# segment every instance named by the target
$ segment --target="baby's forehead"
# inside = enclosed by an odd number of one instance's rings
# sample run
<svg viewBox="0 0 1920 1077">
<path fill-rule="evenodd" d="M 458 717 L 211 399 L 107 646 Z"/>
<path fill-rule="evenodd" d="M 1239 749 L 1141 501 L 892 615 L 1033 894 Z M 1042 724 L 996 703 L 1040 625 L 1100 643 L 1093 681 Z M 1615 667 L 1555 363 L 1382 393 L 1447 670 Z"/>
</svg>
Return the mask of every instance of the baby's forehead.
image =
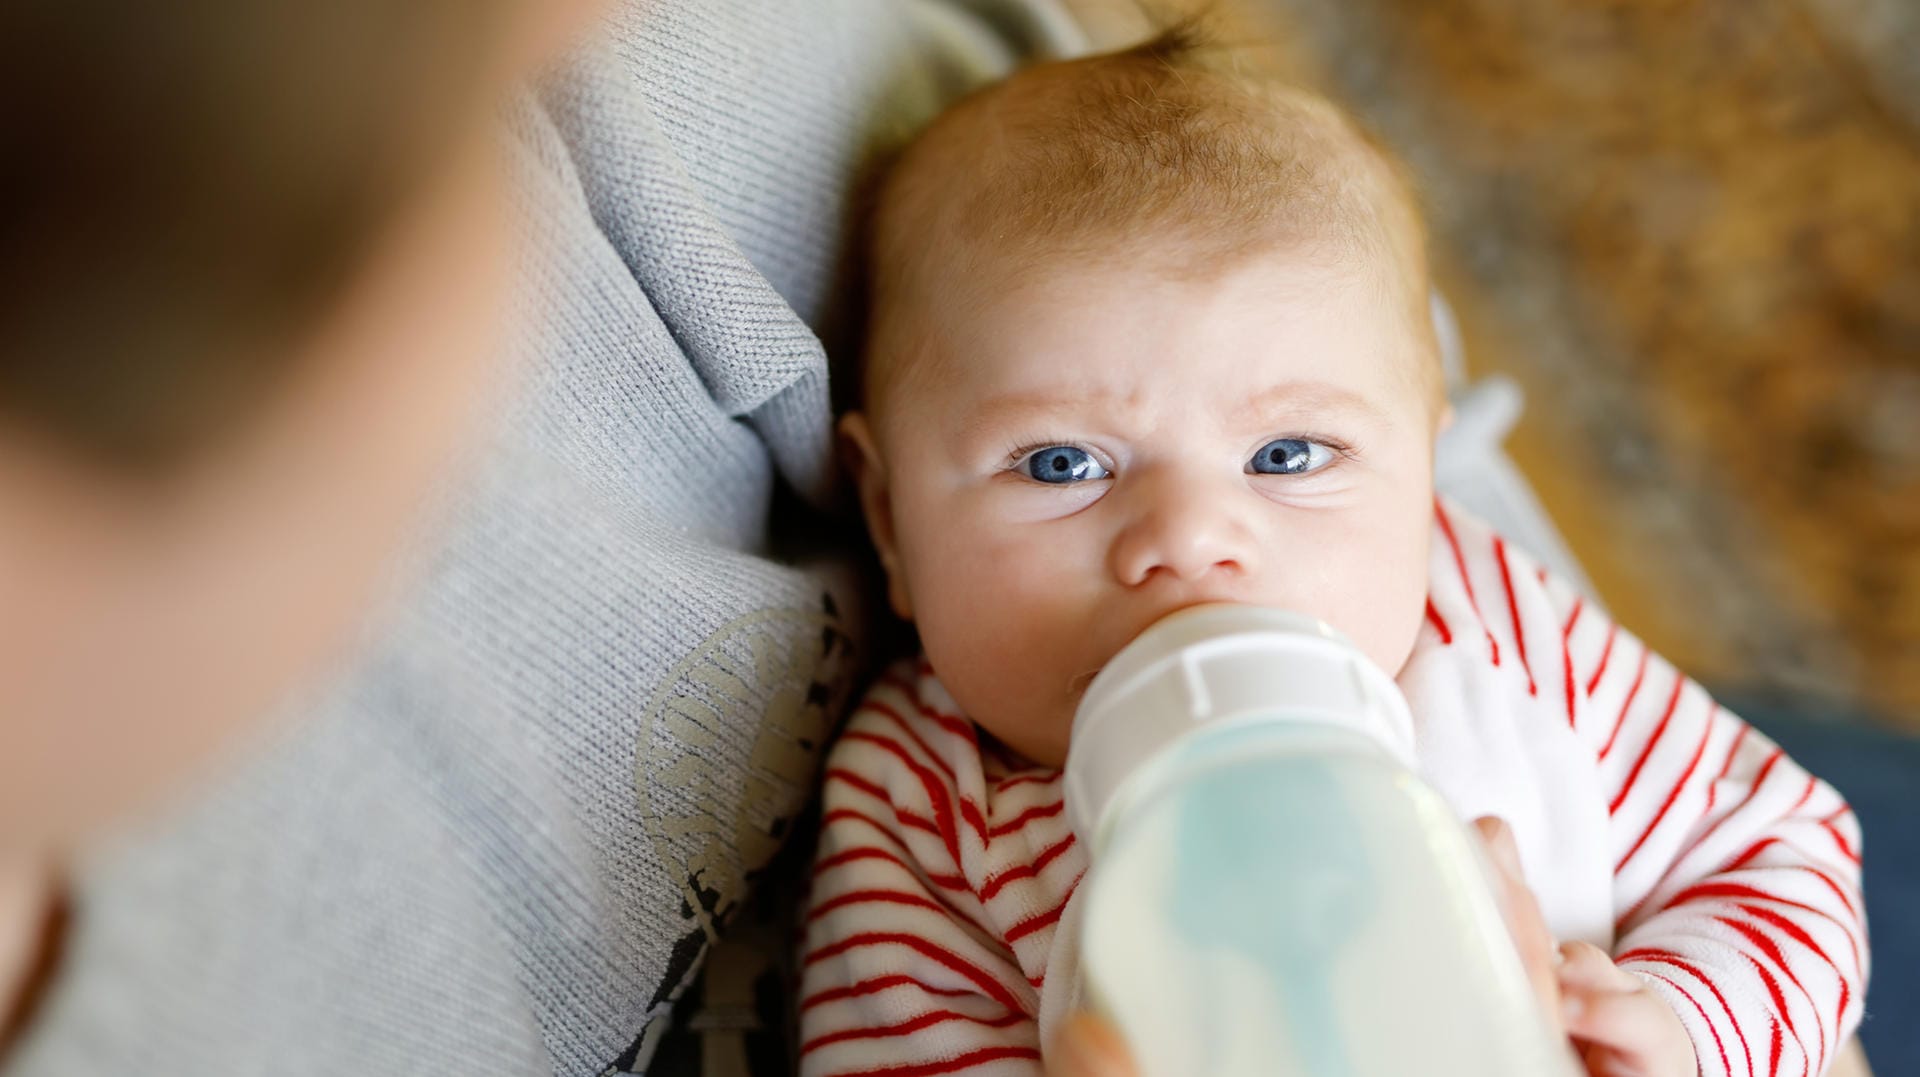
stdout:
<svg viewBox="0 0 1920 1077">
<path fill-rule="evenodd" d="M 1353 118 L 1323 98 L 1295 87 L 1187 65 L 1131 62 L 1123 54 L 1032 67 L 968 97 L 938 117 L 892 165 L 876 209 L 883 223 L 896 210 L 915 230 L 931 222 L 1002 223 L 1003 238 L 1110 230 L 1147 220 L 1183 219 L 1196 227 L 1211 221 L 1286 219 L 1332 228 L 1366 226 L 1384 202 L 1412 208 L 1411 192 L 1396 162 Z"/>
<path fill-rule="evenodd" d="M 869 269 L 874 312 L 884 317 L 894 292 L 943 292 L 972 272 L 1075 258 L 1090 260 L 1144 254 L 1177 265 L 1175 272 L 1206 273 L 1212 264 L 1265 250 L 1316 247 L 1320 257 L 1399 263 L 1398 272 L 1425 280 L 1424 234 L 1409 188 L 1395 167 L 1329 104 L 1295 91 L 1241 87 L 1217 76 L 1181 81 L 1178 99 L 1156 107 L 1095 92 L 1104 83 L 1068 64 L 1024 74 L 944 114 L 895 164 L 880 190 L 870 228 Z"/>
<path fill-rule="evenodd" d="M 1432 347 L 1394 293 L 1362 265 L 1330 264 L 1272 253 L 1209 266 L 1206 272 L 1142 249 L 1128 256 L 1032 267 L 1011 280 L 987 273 L 953 281 L 924 298 L 927 307 L 901 319 L 912 323 L 912 346 L 894 349 L 882 359 L 894 366 L 868 404 L 879 410 L 924 411 L 924 406 L 976 406 L 984 400 L 1005 411 L 1027 410 L 1038 419 L 1099 412 L 1121 417 L 1159 399 L 1185 401 L 1212 420 L 1237 411 L 1270 412 L 1281 402 L 1300 412 L 1340 404 L 1380 412 L 1427 394 L 1438 368 Z M 1344 386 L 1348 393 L 1286 392 L 1250 404 L 1248 398 L 1270 387 L 1316 383 Z"/>
</svg>

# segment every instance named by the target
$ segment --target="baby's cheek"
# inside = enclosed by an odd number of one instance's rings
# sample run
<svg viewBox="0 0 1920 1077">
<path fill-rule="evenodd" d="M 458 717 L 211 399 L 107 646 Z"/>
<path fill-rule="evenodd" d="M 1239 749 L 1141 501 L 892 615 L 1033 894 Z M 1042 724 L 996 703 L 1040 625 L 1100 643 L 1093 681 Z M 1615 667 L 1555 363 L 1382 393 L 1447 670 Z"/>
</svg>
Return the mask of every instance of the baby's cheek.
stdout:
<svg viewBox="0 0 1920 1077">
<path fill-rule="evenodd" d="M 921 638 L 938 675 L 968 717 L 1034 761 L 1057 764 L 1064 753 L 1071 712 L 1070 686 L 1075 676 L 1095 665 L 1086 604 L 1068 573 L 1050 570 L 1046 559 L 997 543 L 983 542 L 976 550 L 954 550 L 948 562 L 951 570 L 925 582 L 925 591 L 916 590 Z"/>
<path fill-rule="evenodd" d="M 1423 542 L 1417 548 L 1395 551 L 1382 569 L 1370 578 L 1354 609 L 1355 627 L 1349 634 L 1377 665 L 1391 675 L 1397 675 L 1408 658 L 1424 618 L 1428 588 L 1426 550 Z"/>
<path fill-rule="evenodd" d="M 1398 616 L 1373 627 L 1370 637 L 1360 643 L 1362 649 L 1374 663 L 1391 676 L 1397 677 L 1409 658 L 1421 624 L 1420 609 L 1403 603 L 1398 606 Z"/>
<path fill-rule="evenodd" d="M 1316 536 L 1310 544 L 1317 556 L 1290 564 L 1275 575 L 1267 595 L 1267 603 L 1292 608 L 1325 621 L 1343 634 L 1389 674 L 1397 673 L 1404 664 L 1425 614 L 1427 551 L 1424 523 L 1402 518 L 1405 513 L 1374 513 L 1341 521 L 1338 529 Z"/>
<path fill-rule="evenodd" d="M 992 544 L 982 539 L 970 541 L 968 536 L 958 530 L 935 538 L 910 567 L 920 611 L 923 632 L 950 639 L 962 639 L 986 630 L 1008 613 L 1008 606 L 1019 601 L 1019 590 L 1009 588 L 1009 572 L 997 568 L 998 554 Z"/>
</svg>

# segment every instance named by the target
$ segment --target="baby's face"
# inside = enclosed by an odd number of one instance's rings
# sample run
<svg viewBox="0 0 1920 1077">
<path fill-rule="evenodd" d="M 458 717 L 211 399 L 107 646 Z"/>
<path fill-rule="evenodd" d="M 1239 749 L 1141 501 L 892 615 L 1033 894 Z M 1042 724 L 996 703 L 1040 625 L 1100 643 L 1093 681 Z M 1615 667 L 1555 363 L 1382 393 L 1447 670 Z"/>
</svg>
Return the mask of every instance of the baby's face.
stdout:
<svg viewBox="0 0 1920 1077">
<path fill-rule="evenodd" d="M 933 312 L 928 327 L 938 354 L 915 359 L 869 415 L 850 415 L 842 429 L 859 451 L 863 499 L 899 613 L 916 623 L 933 668 L 969 718 L 1036 763 L 1064 761 L 1072 713 L 1093 674 L 1147 625 L 1173 610 L 1213 600 L 1268 605 L 1306 613 L 1334 625 L 1391 674 L 1403 666 L 1424 613 L 1436 417 L 1420 364 L 1431 362 L 1386 288 L 1361 275 L 1267 258 L 1200 281 L 1122 269 L 1040 271 Z"/>
</svg>

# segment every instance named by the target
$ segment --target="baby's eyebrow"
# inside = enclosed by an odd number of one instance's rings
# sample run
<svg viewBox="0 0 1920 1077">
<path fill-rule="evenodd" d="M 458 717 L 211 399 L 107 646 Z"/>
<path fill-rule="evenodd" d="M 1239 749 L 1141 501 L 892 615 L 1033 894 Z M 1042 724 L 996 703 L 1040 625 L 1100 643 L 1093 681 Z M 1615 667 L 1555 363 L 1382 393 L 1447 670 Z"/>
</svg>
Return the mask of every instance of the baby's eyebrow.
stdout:
<svg viewBox="0 0 1920 1077">
<path fill-rule="evenodd" d="M 972 435 L 990 427 L 1041 422 L 1070 410 L 1080 410 L 1090 405 L 1098 407 L 1124 406 L 1124 400 L 1105 394 L 1067 394 L 1047 391 L 1001 394 L 985 399 L 967 410 L 961 417 L 959 427 L 961 434 Z"/>
<path fill-rule="evenodd" d="M 1356 413 L 1374 422 L 1384 422 L 1387 414 L 1378 404 L 1359 393 L 1321 380 L 1292 380 L 1257 390 L 1233 407 L 1229 421 L 1236 426 L 1254 426 L 1279 416 L 1334 412 Z M 1095 390 L 1068 390 L 1008 393 L 991 397 L 969 410 L 961 419 L 961 431 L 970 434 L 990 425 L 1020 422 L 1040 422 L 1069 411 L 1081 413 L 1091 409 L 1122 415 L 1138 406 L 1134 397 Z"/>
<path fill-rule="evenodd" d="M 1281 412 L 1318 412 L 1341 411 L 1357 412 L 1374 421 L 1384 421 L 1387 415 L 1381 406 L 1361 393 L 1323 381 L 1295 380 L 1274 385 L 1253 393 L 1235 412 L 1235 420 L 1250 421 Z"/>
</svg>

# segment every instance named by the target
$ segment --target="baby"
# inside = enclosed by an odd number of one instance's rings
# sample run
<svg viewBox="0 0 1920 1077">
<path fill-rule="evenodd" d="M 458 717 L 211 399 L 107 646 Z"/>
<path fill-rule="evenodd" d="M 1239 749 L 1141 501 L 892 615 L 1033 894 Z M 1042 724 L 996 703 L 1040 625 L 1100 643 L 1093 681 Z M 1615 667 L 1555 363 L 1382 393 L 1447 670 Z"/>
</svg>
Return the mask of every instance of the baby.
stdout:
<svg viewBox="0 0 1920 1077">
<path fill-rule="evenodd" d="M 1435 437 L 1449 419 L 1429 313 L 1423 228 L 1397 166 L 1327 102 L 1222 68 L 1183 32 L 1125 52 L 1029 69 L 958 104 L 915 141 L 886 178 L 873 220 L 872 306 L 861 405 L 841 426 L 894 610 L 917 627 L 924 656 L 892 668 L 870 692 L 831 754 L 803 948 L 803 1074 L 1039 1073 L 1052 1026 L 1076 1006 L 1073 893 L 1088 863 L 1063 814 L 1060 774 L 1076 702 L 1100 667 L 1149 623 L 1186 605 L 1224 601 L 1284 607 L 1326 620 L 1396 678 L 1414 708 L 1421 770 L 1462 816 L 1506 819 L 1541 923 L 1563 944 L 1550 970 L 1574 1047 L 1591 1074 L 1818 1074 L 1860 1020 L 1866 968 L 1856 823 L 1841 798 L 1526 555 L 1432 492 Z"/>
</svg>

